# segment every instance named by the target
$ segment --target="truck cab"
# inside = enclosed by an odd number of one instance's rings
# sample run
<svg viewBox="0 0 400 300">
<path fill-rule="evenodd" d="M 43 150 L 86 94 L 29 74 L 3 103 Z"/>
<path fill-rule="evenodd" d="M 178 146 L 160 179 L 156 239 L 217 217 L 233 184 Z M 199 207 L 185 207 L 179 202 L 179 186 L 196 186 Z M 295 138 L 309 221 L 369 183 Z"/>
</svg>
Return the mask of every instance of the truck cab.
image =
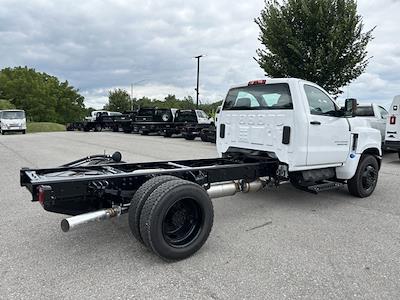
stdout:
<svg viewBox="0 0 400 300">
<path fill-rule="evenodd" d="M 344 181 L 351 180 L 356 174 L 359 163 L 363 161 L 362 157 L 370 155 L 374 161 L 371 176 L 376 176 L 380 165 L 381 153 L 381 136 L 379 131 L 370 127 L 365 120 L 354 118 L 356 111 L 356 106 L 345 109 L 340 107 L 324 89 L 313 83 L 299 79 L 292 78 L 288 79 L 272 79 L 251 81 L 247 84 L 234 87 L 229 90 L 219 115 L 217 126 L 217 149 L 220 156 L 225 156 L 235 152 L 251 153 L 255 155 L 277 158 L 281 162 L 287 165 L 287 172 L 300 180 L 293 181 L 308 181 L 317 182 L 328 177 L 334 180 Z"/>
<path fill-rule="evenodd" d="M 385 141 L 385 147 L 391 150 L 398 151 L 400 159 L 400 95 L 393 98 L 394 99 L 390 107 L 389 114 L 387 120 L 386 132 Z"/>
<path fill-rule="evenodd" d="M 382 143 L 384 143 L 386 130 L 386 125 L 387 121 L 388 113 L 385 108 L 377 104 L 373 103 L 365 103 L 361 104 L 358 104 L 356 112 L 356 117 L 366 120 L 371 127 L 376 129 L 380 131 L 382 140 Z"/>
<path fill-rule="evenodd" d="M 11 109 L 13 110 L 0 110 L 0 131 L 3 136 L 6 132 L 20 132 L 24 134 L 26 133 L 26 120 L 25 111 L 21 110 Z"/>
</svg>

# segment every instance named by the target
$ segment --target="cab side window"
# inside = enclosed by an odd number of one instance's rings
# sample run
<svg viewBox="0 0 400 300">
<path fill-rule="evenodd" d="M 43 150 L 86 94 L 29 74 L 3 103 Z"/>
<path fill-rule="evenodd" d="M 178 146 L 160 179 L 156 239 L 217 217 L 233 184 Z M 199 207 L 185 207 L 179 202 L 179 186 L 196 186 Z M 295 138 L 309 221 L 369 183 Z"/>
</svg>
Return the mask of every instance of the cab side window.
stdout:
<svg viewBox="0 0 400 300">
<path fill-rule="evenodd" d="M 319 89 L 313 86 L 308 85 L 304 85 L 304 88 L 305 92 L 309 105 L 310 109 L 310 113 L 314 115 L 330 115 L 335 112 L 337 108 L 334 102 L 323 92 Z"/>
</svg>

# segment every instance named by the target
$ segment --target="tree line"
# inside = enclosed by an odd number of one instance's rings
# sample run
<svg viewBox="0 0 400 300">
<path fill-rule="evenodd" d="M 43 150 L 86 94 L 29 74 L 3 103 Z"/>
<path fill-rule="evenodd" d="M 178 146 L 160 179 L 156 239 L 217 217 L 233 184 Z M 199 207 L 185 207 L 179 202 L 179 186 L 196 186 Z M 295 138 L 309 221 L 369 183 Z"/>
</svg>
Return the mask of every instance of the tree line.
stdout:
<svg viewBox="0 0 400 300">
<path fill-rule="evenodd" d="M 64 124 L 84 117 L 86 113 L 84 102 L 84 97 L 80 95 L 79 90 L 74 88 L 66 81 L 61 81 L 55 77 L 42 72 L 38 72 L 32 68 L 24 67 L 17 67 L 13 68 L 5 68 L 0 71 L 0 109 L 16 108 L 25 110 L 30 121 L 43 122 L 52 122 Z"/>
<path fill-rule="evenodd" d="M 177 98 L 175 95 L 169 94 L 163 100 L 157 99 L 152 99 L 147 97 L 137 98 L 132 99 L 126 90 L 118 88 L 120 89 L 115 89 L 109 92 L 108 99 L 109 97 L 108 103 L 102 109 L 113 111 L 122 112 L 133 110 L 145 107 L 152 108 L 165 108 L 188 109 L 196 109 L 196 104 L 191 96 L 187 96 L 182 99 Z M 218 106 L 222 104 L 222 100 L 207 104 L 209 103 L 204 103 L 200 104 L 198 108 L 204 111 L 210 115 L 214 115 L 216 110 Z"/>
</svg>

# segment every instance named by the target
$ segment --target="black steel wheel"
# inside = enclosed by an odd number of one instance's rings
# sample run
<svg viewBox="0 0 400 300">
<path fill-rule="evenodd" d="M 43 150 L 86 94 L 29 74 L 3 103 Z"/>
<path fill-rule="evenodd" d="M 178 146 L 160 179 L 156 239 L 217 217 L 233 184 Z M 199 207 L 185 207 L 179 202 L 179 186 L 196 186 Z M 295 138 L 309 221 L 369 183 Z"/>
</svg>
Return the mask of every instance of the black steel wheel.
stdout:
<svg viewBox="0 0 400 300">
<path fill-rule="evenodd" d="M 379 165 L 377 159 L 372 155 L 363 155 L 360 159 L 355 175 L 348 181 L 348 189 L 351 194 L 355 196 L 363 198 L 371 195 L 375 189 L 378 181 Z"/>
<path fill-rule="evenodd" d="M 168 244 L 174 247 L 184 247 L 191 243 L 198 235 L 201 229 L 202 212 L 200 205 L 191 199 L 180 199 L 173 204 L 167 211 L 166 215 L 164 216 L 162 228 L 164 237 Z"/>
<path fill-rule="evenodd" d="M 154 190 L 148 198 L 143 206 L 140 218 L 140 232 L 144 243 L 158 255 L 165 260 L 177 260 L 186 258 L 193 254 L 201 248 L 206 241 L 210 233 L 213 223 L 213 208 L 212 203 L 206 191 L 200 185 L 184 180 L 173 180 L 164 183 Z"/>
<path fill-rule="evenodd" d="M 143 240 L 140 234 L 140 215 L 144 204 L 151 193 L 162 184 L 168 181 L 179 179 L 178 177 L 167 175 L 157 176 L 152 178 L 148 180 L 141 186 L 139 188 L 135 193 L 131 201 L 131 204 L 129 208 L 129 213 L 128 220 L 131 231 L 134 237 L 143 244 Z"/>
</svg>

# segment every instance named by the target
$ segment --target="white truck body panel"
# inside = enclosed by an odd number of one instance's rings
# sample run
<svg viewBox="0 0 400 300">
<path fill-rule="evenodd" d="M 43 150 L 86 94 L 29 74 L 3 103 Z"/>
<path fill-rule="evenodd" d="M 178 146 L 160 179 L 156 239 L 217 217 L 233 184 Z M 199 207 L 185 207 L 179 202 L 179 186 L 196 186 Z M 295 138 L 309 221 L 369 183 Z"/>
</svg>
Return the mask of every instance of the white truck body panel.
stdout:
<svg viewBox="0 0 400 300">
<path fill-rule="evenodd" d="M 344 180 L 350 178 L 355 174 L 354 161 L 358 162 L 361 152 L 369 147 L 377 149 L 380 154 L 381 140 L 380 133 L 376 130 L 368 127 L 365 120 L 355 120 L 358 118 L 349 118 L 312 114 L 305 88 L 309 89 L 318 94 L 322 100 L 318 99 L 315 101 L 332 101 L 338 110 L 338 104 L 321 88 L 317 84 L 298 79 L 291 78 L 287 79 L 267 79 L 266 85 L 286 83 L 289 87 L 294 109 L 233 110 L 228 110 L 223 108 L 219 114 L 217 125 L 217 151 L 221 155 L 233 147 L 237 148 L 264 151 L 277 158 L 282 162 L 288 164 L 289 172 L 332 167 L 337 167 Z M 285 126 L 290 127 L 290 143 L 286 144 L 282 142 L 283 131 Z M 353 134 L 359 134 L 357 148 L 352 152 Z M 221 130 L 220 124 L 225 125 L 224 138 L 220 138 Z M 248 87 L 247 84 L 232 88 Z"/>
<path fill-rule="evenodd" d="M 400 151 L 400 95 L 395 97 L 392 103 L 390 108 L 389 113 L 387 120 L 386 132 L 385 141 L 393 144 L 392 146 L 388 144 L 387 143 L 388 148 L 394 146 L 399 148 L 392 148 Z M 397 146 L 395 145 L 398 144 Z"/>
</svg>

